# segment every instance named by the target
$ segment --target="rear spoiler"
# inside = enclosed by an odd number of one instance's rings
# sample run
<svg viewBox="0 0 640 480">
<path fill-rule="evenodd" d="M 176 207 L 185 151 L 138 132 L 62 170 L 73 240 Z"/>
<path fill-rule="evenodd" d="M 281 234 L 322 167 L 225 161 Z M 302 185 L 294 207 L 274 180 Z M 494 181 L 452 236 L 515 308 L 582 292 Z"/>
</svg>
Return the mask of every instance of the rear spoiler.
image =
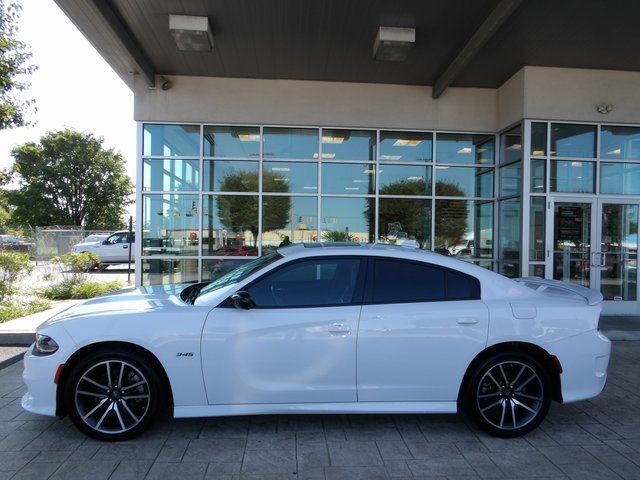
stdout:
<svg viewBox="0 0 640 480">
<path fill-rule="evenodd" d="M 522 277 L 514 280 L 536 291 L 556 296 L 565 297 L 581 298 L 587 301 L 588 305 L 599 305 L 603 300 L 603 295 L 597 290 L 571 283 L 555 280 L 536 277 Z"/>
</svg>

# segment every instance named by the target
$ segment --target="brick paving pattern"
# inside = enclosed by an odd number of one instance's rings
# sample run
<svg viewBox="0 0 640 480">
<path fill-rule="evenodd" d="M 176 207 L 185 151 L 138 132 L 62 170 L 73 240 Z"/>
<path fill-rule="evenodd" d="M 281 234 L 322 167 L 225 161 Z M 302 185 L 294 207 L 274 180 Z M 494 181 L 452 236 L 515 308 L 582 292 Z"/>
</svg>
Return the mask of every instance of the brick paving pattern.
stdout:
<svg viewBox="0 0 640 480">
<path fill-rule="evenodd" d="M 184 479 L 250 479 L 254 480 L 286 479 L 367 480 L 413 478 L 434 479 L 494 479 L 517 478 L 557 479 L 640 479 L 640 342 L 615 342 L 608 386 L 601 396 L 593 400 L 565 406 L 553 405 L 548 418 L 540 428 L 523 438 L 504 440 L 490 437 L 459 416 L 429 415 L 355 415 L 253 416 L 210 419 L 163 421 L 136 440 L 119 443 L 101 443 L 83 436 L 69 422 L 30 414 L 20 408 L 20 398 L 24 391 L 20 377 L 22 362 L 0 370 L 0 479 Z"/>
</svg>

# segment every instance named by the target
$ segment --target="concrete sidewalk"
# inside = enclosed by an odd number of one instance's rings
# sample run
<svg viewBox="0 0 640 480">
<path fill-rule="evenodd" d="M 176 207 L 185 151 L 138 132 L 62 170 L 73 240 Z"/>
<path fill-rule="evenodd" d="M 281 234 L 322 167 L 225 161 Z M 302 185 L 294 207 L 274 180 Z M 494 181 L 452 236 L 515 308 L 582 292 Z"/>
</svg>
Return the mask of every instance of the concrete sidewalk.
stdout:
<svg viewBox="0 0 640 480">
<path fill-rule="evenodd" d="M 59 312 L 82 301 L 83 300 L 63 300 L 54 302 L 54 307 L 50 309 L 23 317 L 8 321 L 0 324 L 0 345 L 29 345 L 35 340 L 35 331 L 38 326 Z"/>
</svg>

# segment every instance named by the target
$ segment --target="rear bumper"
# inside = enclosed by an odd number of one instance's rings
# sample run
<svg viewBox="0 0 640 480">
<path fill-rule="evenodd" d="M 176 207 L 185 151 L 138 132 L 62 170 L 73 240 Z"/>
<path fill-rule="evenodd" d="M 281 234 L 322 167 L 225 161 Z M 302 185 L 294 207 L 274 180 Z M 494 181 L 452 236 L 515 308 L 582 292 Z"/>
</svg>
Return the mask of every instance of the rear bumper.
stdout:
<svg viewBox="0 0 640 480">
<path fill-rule="evenodd" d="M 611 341 L 597 330 L 593 330 L 555 342 L 549 348 L 550 353 L 557 356 L 562 366 L 561 383 L 563 402 L 569 403 L 592 398 L 600 394 L 604 388 L 607 380 L 607 372 L 611 351 Z"/>
</svg>

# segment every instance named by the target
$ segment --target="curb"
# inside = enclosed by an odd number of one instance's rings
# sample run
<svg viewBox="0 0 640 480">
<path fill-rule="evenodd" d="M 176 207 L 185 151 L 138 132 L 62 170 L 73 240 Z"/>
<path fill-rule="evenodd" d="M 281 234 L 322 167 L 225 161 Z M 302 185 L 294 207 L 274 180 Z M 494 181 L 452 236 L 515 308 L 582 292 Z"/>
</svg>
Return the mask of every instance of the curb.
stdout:
<svg viewBox="0 0 640 480">
<path fill-rule="evenodd" d="M 15 355 L 4 360 L 0 361 L 0 370 L 2 370 L 22 360 L 24 356 L 25 352 L 21 352 L 21 353 Z"/>
<path fill-rule="evenodd" d="M 614 341 L 640 341 L 640 331 L 636 330 L 604 330 L 600 332 L 611 340 Z"/>
<path fill-rule="evenodd" d="M 35 332 L 0 332 L 0 346 L 22 346 L 27 347 L 32 344 L 35 340 Z"/>
</svg>

